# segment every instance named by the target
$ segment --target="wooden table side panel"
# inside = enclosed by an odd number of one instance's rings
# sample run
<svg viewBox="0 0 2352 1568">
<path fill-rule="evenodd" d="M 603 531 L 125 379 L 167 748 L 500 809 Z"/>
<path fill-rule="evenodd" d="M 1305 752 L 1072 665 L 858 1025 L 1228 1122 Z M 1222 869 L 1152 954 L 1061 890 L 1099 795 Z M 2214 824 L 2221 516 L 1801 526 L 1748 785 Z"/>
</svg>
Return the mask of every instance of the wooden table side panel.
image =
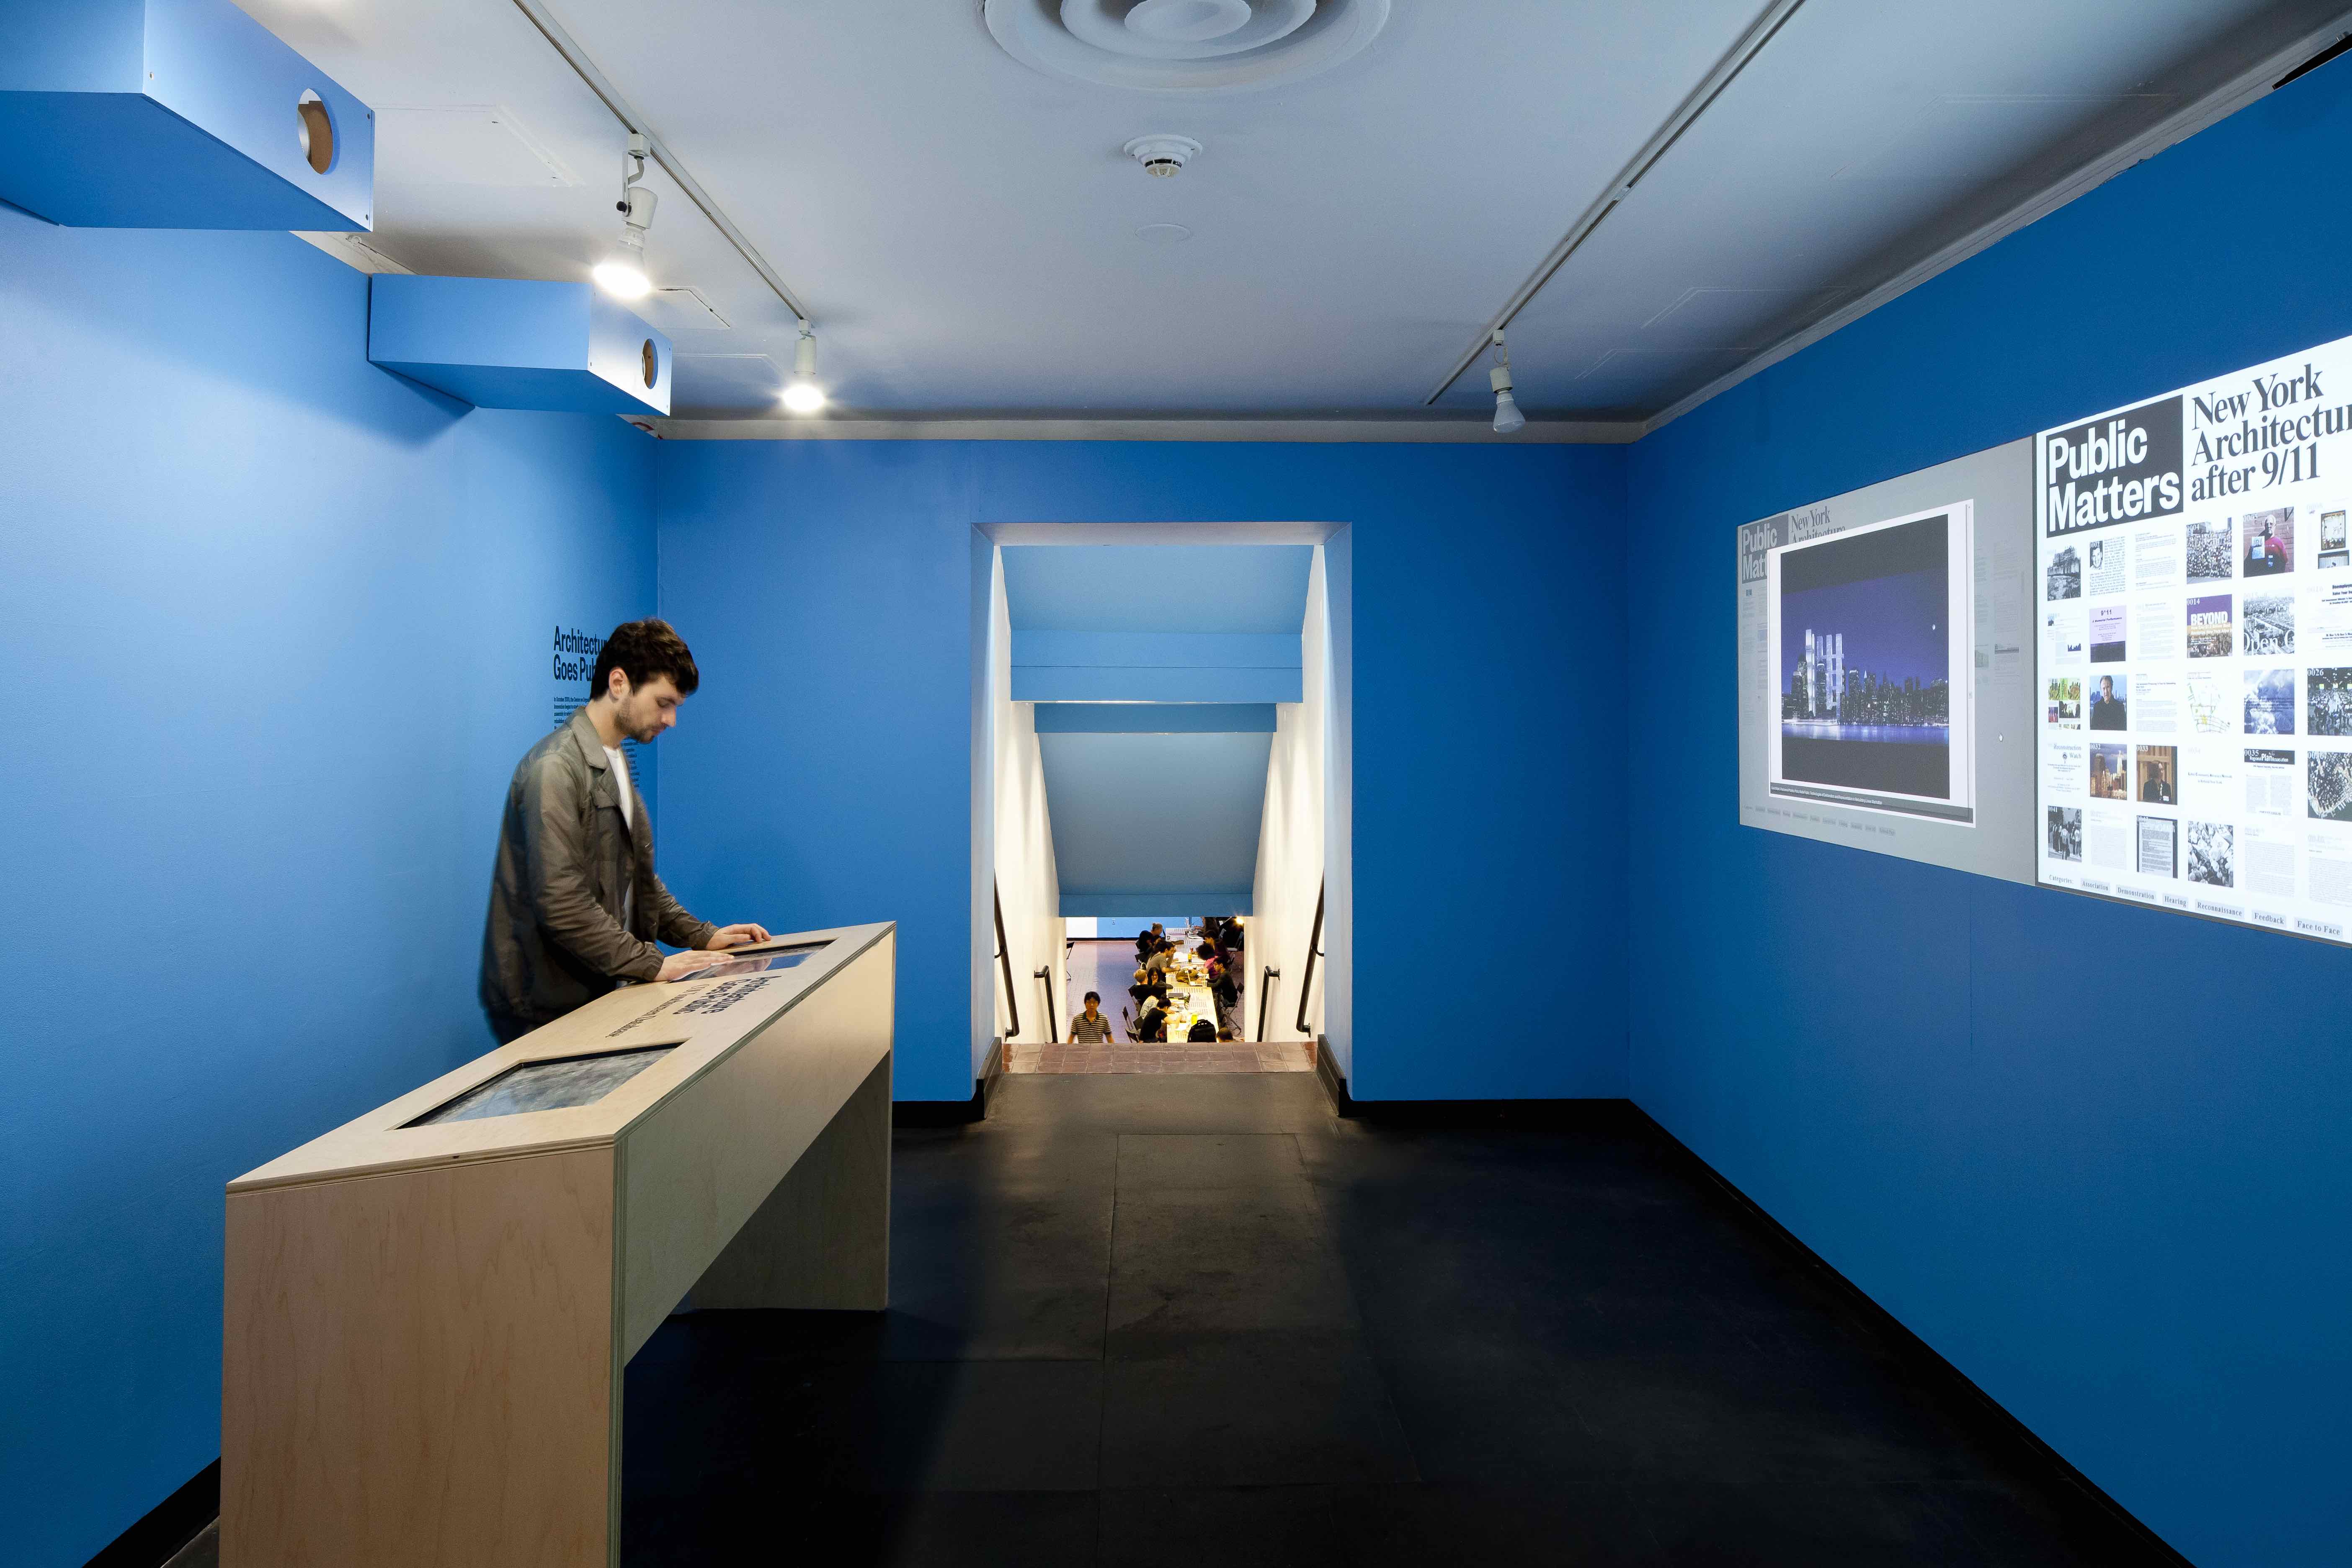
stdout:
<svg viewBox="0 0 2352 1568">
<path fill-rule="evenodd" d="M 879 1311 L 887 1306 L 891 1130 L 891 1062 L 880 1063 L 692 1289 L 693 1306 L 702 1309 L 782 1309 Z"/>
<path fill-rule="evenodd" d="M 695 1082 L 667 1099 L 625 1135 L 622 1156 L 623 1356 L 633 1355 L 709 1268 L 891 1050 L 894 944 L 887 938 Z"/>
<path fill-rule="evenodd" d="M 608 1148 L 539 1155 L 229 1194 L 227 1206 L 223 1422 L 222 1561 L 231 1568 L 602 1568 L 614 1559 L 618 1469 L 613 1152 Z"/>
</svg>

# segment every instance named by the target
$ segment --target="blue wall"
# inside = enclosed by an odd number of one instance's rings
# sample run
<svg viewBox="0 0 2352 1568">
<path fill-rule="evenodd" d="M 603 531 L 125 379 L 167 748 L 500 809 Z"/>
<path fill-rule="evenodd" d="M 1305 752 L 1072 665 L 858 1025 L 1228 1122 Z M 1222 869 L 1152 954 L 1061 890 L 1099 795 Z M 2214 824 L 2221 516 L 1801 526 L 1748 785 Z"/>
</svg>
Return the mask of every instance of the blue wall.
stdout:
<svg viewBox="0 0 2352 1568">
<path fill-rule="evenodd" d="M 1627 482 L 1632 531 L 1644 544 L 1627 585 L 1640 689 L 1632 723 L 1633 1094 L 1643 1106 L 2186 1554 L 2210 1568 L 2352 1561 L 2343 1468 L 2352 1447 L 2352 952 L 1989 879 L 1737 826 L 1732 531 L 1736 524 L 2352 331 L 2352 207 L 2335 198 L 2352 132 L 2352 67 L 2336 64 L 2263 100 L 1634 446 Z M 1799 946 L 1835 954 L 1833 981 L 1791 957 Z"/>
<path fill-rule="evenodd" d="M 2242 113 L 1631 448 L 645 441 L 611 419 L 474 413 L 364 363 L 364 279 L 285 236 L 60 231 L 0 208 L 0 590 L 17 731 L 0 774 L 16 808 L 24 979 L 0 1114 L 0 1179 L 22 1194 L 0 1226 L 0 1494 L 13 1561 L 77 1563 L 216 1454 L 221 1182 L 484 1047 L 471 983 L 498 802 L 512 761 L 549 722 L 551 628 L 619 621 L 659 602 L 697 646 L 707 684 L 661 752 L 664 868 L 691 909 L 786 927 L 900 920 L 900 1096 L 967 1094 L 974 523 L 1316 519 L 1349 523 L 1355 670 L 1355 898 L 1384 938 L 1479 931 L 1434 1003 L 1358 1011 L 1353 1087 L 1367 1099 L 1632 1094 L 2140 1516 L 2207 1565 L 2320 1563 L 2352 1556 L 2339 1491 L 2352 1393 L 2347 953 L 1737 827 L 1729 534 L 1736 523 L 2352 331 L 2352 209 L 2326 198 L 2352 132 L 2352 67 L 2335 66 Z M 1787 956 L 1796 932 L 1832 942 L 1864 987 L 1831 992 Z M 1504 1034 L 1447 1026 L 1451 1007 L 1522 1020 Z"/>
<path fill-rule="evenodd" d="M 1437 993 L 1358 1011 L 1352 1089 L 1370 1098 L 1549 1097 L 1625 1092 L 1622 884 L 1623 696 L 1615 655 L 1625 628 L 1617 529 L 1623 454 L 1619 448 L 1350 445 L 826 441 L 664 443 L 659 459 L 662 606 L 695 647 L 707 680 L 690 720 L 666 741 L 665 864 L 674 885 L 702 905 L 793 929 L 886 918 L 900 921 L 898 1093 L 903 1100 L 969 1097 L 971 529 L 992 521 L 1327 521 L 1351 525 L 1357 690 L 1354 824 L 1357 907 L 1395 913 L 1381 941 L 1472 930 L 1492 934 L 1431 973 Z M 1449 1030 L 1444 1020 L 1501 1007 L 1529 1023 L 1501 1034 Z"/>
<path fill-rule="evenodd" d="M 473 412 L 365 363 L 365 278 L 289 236 L 58 229 L 0 207 L 0 639 L 13 698 L 5 762 L 18 952 L 0 1141 L 0 1507 L 12 1563 L 79 1564 L 217 1456 L 223 1183 L 489 1047 L 473 984 L 498 816 L 512 764 L 551 721 L 554 624 L 610 625 L 653 608 L 652 443 L 612 418 Z"/>
</svg>

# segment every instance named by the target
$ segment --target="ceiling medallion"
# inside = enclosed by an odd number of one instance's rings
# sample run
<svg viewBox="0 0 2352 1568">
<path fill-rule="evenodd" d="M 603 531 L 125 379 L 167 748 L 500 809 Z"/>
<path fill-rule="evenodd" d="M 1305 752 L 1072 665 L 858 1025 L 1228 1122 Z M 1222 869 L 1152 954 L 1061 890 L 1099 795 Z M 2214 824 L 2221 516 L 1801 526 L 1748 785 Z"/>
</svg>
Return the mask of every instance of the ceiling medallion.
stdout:
<svg viewBox="0 0 2352 1568">
<path fill-rule="evenodd" d="M 1389 19 L 1390 0 L 983 0 L 983 16 L 990 32 L 1007 52 L 1035 69 L 1067 79 L 1143 91 L 1209 93 L 1251 90 L 1310 77 L 1353 57 L 1370 43 Z"/>
</svg>

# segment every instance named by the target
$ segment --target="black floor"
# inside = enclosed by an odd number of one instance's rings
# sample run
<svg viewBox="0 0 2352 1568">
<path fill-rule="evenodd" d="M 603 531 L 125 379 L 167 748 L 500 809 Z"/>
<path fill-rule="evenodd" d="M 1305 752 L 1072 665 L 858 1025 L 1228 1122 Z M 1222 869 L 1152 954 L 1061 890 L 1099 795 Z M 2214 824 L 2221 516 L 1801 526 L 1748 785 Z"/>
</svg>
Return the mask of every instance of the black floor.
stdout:
<svg viewBox="0 0 2352 1568">
<path fill-rule="evenodd" d="M 1632 1122 L 1572 1132 L 1403 1131 L 1335 1120 L 1311 1076 L 1043 1077 L 1005 1080 L 990 1121 L 896 1136 L 891 1311 L 883 1315 L 708 1313 L 672 1319 L 627 1369 L 625 1563 L 634 1565 L 734 1563 L 1336 1564 L 1438 1563 L 2102 1564 L 2147 1558 L 1722 1196 Z"/>
</svg>

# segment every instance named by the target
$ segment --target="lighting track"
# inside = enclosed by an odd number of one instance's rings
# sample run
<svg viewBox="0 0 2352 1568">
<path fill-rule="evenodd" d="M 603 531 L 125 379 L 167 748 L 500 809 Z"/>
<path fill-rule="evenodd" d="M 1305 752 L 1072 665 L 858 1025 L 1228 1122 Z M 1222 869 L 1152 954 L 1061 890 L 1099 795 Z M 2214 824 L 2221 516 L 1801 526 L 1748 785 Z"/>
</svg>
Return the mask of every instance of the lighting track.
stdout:
<svg viewBox="0 0 2352 1568">
<path fill-rule="evenodd" d="M 513 0 L 518 8 L 626 131 L 645 136 L 654 159 L 786 306 L 804 332 L 814 325 L 808 313 L 773 268 L 685 168 L 667 146 L 539 0 Z"/>
<path fill-rule="evenodd" d="M 1599 226 L 1630 196 L 1636 186 L 1772 39 L 1801 5 L 1804 0 L 1772 0 L 1726 55 L 1648 140 L 1483 329 L 1475 341 L 1423 401 L 1433 405 L 1486 351 L 1496 330 L 1505 329 Z"/>
</svg>

